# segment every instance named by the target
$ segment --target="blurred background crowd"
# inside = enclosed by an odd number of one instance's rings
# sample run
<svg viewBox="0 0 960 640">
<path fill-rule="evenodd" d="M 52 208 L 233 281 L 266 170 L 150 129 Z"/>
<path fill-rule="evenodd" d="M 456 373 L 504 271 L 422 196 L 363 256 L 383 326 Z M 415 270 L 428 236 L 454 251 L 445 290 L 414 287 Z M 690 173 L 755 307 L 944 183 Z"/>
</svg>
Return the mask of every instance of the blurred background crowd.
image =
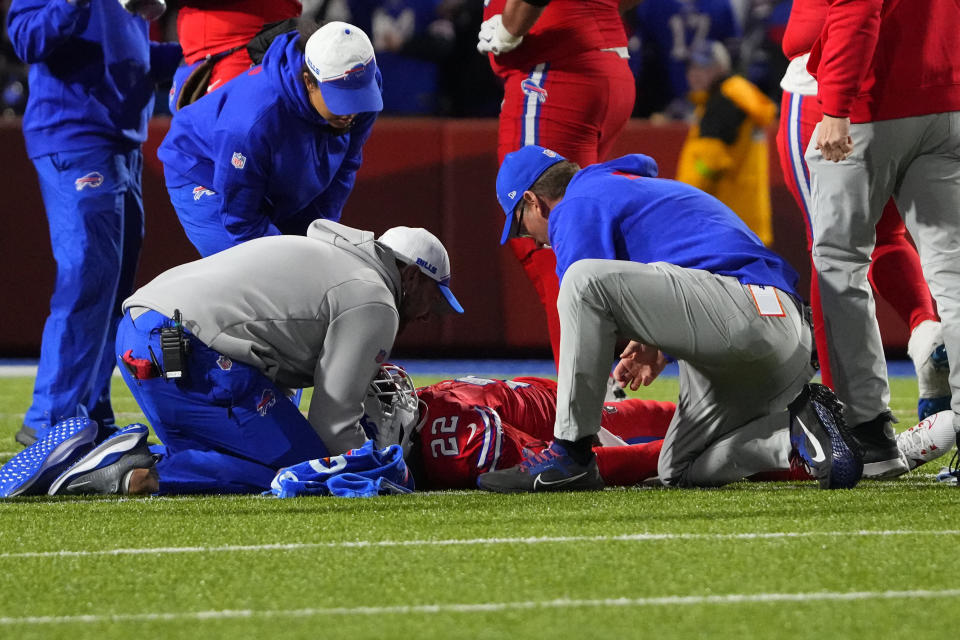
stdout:
<svg viewBox="0 0 960 640">
<path fill-rule="evenodd" d="M 476 46 L 483 10 L 482 0 L 328 0 L 322 19 L 347 21 L 360 27 L 371 36 L 384 79 L 384 114 L 406 116 L 497 117 L 502 91 L 485 56 L 477 53 Z M 630 64 L 637 80 L 634 117 L 689 121 L 695 107 L 688 97 L 686 69 L 691 53 L 708 41 L 721 42 L 729 54 L 733 71 L 747 78 L 778 104 L 780 99 L 779 81 L 788 63 L 780 51 L 780 43 L 790 10 L 791 0 L 646 0 L 623 16 L 629 39 Z M 5 117 L 22 115 L 27 100 L 27 67 L 15 56 L 4 27 L 0 50 L 0 113 Z M 175 41 L 178 0 L 168 0 L 168 12 L 152 25 L 151 37 L 157 41 Z M 163 87 L 155 105 L 155 115 L 169 114 Z M 0 0 L 4 21 L 10 0 Z"/>
</svg>

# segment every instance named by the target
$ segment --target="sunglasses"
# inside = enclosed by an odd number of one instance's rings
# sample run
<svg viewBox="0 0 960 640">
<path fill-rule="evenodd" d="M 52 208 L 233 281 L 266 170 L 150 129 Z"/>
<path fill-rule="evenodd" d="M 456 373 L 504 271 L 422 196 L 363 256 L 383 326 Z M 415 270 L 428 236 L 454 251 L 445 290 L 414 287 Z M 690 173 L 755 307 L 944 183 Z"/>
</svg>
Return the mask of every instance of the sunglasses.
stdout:
<svg viewBox="0 0 960 640">
<path fill-rule="evenodd" d="M 533 237 L 530 234 L 523 230 L 523 218 L 525 211 L 526 205 L 526 201 L 521 201 L 519 206 L 519 210 L 517 216 L 516 233 L 515 237 L 520 238 L 529 238 Z"/>
</svg>

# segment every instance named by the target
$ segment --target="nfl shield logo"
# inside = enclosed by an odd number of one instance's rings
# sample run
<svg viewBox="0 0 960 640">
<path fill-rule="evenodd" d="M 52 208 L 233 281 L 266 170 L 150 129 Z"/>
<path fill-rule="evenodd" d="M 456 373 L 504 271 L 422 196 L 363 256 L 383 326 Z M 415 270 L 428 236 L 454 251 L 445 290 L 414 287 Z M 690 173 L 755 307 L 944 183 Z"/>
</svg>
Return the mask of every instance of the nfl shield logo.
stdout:
<svg viewBox="0 0 960 640">
<path fill-rule="evenodd" d="M 246 161 L 246 157 L 239 152 L 234 152 L 232 158 L 231 162 L 234 168 L 239 169 L 243 169 Z"/>
</svg>

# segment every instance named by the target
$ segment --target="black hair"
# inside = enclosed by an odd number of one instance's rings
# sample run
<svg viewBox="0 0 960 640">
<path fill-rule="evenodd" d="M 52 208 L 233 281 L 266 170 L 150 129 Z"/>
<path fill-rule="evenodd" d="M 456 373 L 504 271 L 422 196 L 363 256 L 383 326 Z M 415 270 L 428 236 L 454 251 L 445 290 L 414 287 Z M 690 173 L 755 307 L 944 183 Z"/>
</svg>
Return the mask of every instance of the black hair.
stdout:
<svg viewBox="0 0 960 640">
<path fill-rule="evenodd" d="M 297 29 L 299 36 L 296 42 L 296 47 L 299 52 L 304 53 L 306 44 L 311 35 L 323 25 L 309 17 L 303 16 L 297 20 Z M 304 62 L 301 67 L 301 75 L 306 74 L 307 78 L 306 82 L 309 87 L 318 87 L 319 82 L 304 60 Z"/>
</svg>

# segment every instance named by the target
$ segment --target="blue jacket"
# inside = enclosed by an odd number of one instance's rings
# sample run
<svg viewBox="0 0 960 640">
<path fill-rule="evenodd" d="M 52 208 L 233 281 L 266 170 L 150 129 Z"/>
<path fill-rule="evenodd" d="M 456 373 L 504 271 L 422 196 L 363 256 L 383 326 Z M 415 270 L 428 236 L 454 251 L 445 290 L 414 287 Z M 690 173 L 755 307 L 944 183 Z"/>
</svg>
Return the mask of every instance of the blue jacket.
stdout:
<svg viewBox="0 0 960 640">
<path fill-rule="evenodd" d="M 362 160 L 362 146 L 369 136 L 377 113 L 359 114 L 348 133 L 333 132 L 309 101 L 302 76 L 303 54 L 296 49 L 298 34 L 290 33 L 277 37 L 267 51 L 262 63 L 178 112 L 157 154 L 164 165 L 168 188 L 193 183 L 207 187 L 221 195 L 223 226 L 238 242 L 278 233 L 303 234 L 313 219 L 322 218 L 338 221 Z"/>
<path fill-rule="evenodd" d="M 797 274 L 784 260 L 764 246 L 753 232 L 727 207 L 713 197 L 695 188 L 672 180 L 656 178 L 657 168 L 652 158 L 637 153 L 603 163 L 589 166 L 576 174 L 569 184 L 563 198 L 550 214 L 548 225 L 549 237 L 557 258 L 557 272 L 561 279 L 567 268 L 577 260 L 590 258 L 633 261 L 644 263 L 662 262 L 737 278 L 741 283 L 772 286 L 796 296 Z"/>
<path fill-rule="evenodd" d="M 79 0 L 75 5 L 63 0 L 13 0 L 7 18 L 8 33 L 17 55 L 31 66 L 29 73 L 29 97 L 23 121 L 23 129 L 29 157 L 34 158 L 58 151 L 73 151 L 108 145 L 124 150 L 137 147 L 146 140 L 148 118 L 152 112 L 156 81 L 171 78 L 181 58 L 180 46 L 174 43 L 157 44 L 149 42 L 147 22 L 123 9 L 117 0 Z"/>
</svg>

